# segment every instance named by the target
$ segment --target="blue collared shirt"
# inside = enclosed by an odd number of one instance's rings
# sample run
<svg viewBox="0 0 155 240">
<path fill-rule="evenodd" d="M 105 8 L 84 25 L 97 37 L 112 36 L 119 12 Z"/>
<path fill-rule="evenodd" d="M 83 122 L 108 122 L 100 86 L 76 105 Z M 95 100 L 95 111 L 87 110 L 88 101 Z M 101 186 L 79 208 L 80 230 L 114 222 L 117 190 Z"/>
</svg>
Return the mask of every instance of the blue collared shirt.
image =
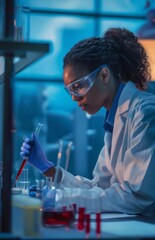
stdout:
<svg viewBox="0 0 155 240">
<path fill-rule="evenodd" d="M 107 111 L 106 114 L 104 125 L 104 130 L 107 131 L 111 132 L 112 134 L 113 130 L 114 122 L 116 112 L 118 105 L 119 98 L 123 89 L 125 85 L 124 83 L 120 83 L 120 84 L 115 97 L 111 108 L 110 111 Z"/>
</svg>

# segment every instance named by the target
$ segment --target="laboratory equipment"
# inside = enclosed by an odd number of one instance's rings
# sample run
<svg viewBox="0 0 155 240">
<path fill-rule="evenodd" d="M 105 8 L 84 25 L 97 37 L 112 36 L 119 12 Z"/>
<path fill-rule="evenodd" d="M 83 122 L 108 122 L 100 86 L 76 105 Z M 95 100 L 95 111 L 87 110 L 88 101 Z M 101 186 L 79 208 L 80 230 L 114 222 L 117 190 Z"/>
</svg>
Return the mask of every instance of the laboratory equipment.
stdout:
<svg viewBox="0 0 155 240">
<path fill-rule="evenodd" d="M 59 167 L 61 163 L 62 158 L 63 144 L 64 144 L 62 139 L 61 141 L 60 139 L 59 144 L 59 148 L 57 158 L 57 162 L 56 171 L 54 179 L 54 183 L 55 187 L 58 187 L 58 177 Z"/>
<path fill-rule="evenodd" d="M 34 198 L 32 198 L 27 195 L 26 195 L 20 194 L 22 195 L 13 195 L 12 198 L 12 233 L 19 237 L 16 239 L 33 239 L 33 237 L 36 237 L 38 239 L 39 235 L 40 237 L 41 221 L 41 213 L 40 211 L 41 203 L 40 199 Z"/>
<path fill-rule="evenodd" d="M 42 204 L 42 223 L 44 227 L 52 227 L 71 226 L 74 221 L 75 217 L 75 213 L 73 205 L 72 205 L 70 193 L 65 190 L 66 189 L 60 188 L 55 188 L 55 186 L 53 186 L 52 182 L 49 182 L 49 186 L 43 189 L 42 198 L 43 203 Z"/>
<path fill-rule="evenodd" d="M 42 199 L 45 199 L 46 194 L 51 190 L 53 185 L 53 181 L 52 177 L 46 177 L 46 185 L 43 187 L 42 192 Z"/>
<path fill-rule="evenodd" d="M 38 198 L 41 199 L 42 197 L 43 192 L 45 192 L 45 187 L 46 189 L 47 185 L 45 185 L 45 179 L 36 179 L 35 182 L 35 184 L 34 184 L 29 187 L 29 196 L 32 197 Z"/>
<path fill-rule="evenodd" d="M 60 188 L 60 187 L 58 183 L 58 176 L 59 166 L 61 165 L 62 155 L 64 145 L 64 141 L 60 139 L 59 144 L 59 148 L 57 157 L 56 174 L 55 172 L 54 182 L 50 179 L 47 178 L 48 182 L 47 186 L 43 189 L 42 194 L 43 207 L 42 208 L 42 222 L 43 226 L 48 227 L 53 227 L 68 226 L 72 224 L 74 222 L 75 218 L 75 204 L 76 204 L 73 200 L 72 192 L 73 193 L 71 188 Z M 68 168 L 70 153 L 72 142 L 70 141 L 67 146 L 66 153 L 66 164 L 65 168 L 67 169 Z"/>
<path fill-rule="evenodd" d="M 66 172 L 68 169 L 70 157 L 71 148 L 73 143 L 72 141 L 69 141 L 66 151 L 66 161 L 65 168 Z"/>
<path fill-rule="evenodd" d="M 27 160 L 28 160 L 28 157 L 24 158 L 26 159 L 23 159 L 22 163 L 16 175 L 15 181 L 13 185 L 13 188 L 15 186 L 16 182 L 21 174 L 23 169 L 25 165 Z M 35 131 L 35 134 L 37 137 L 40 131 L 43 126 L 44 125 L 40 123 L 39 122 Z"/>
<path fill-rule="evenodd" d="M 85 214 L 85 208 L 83 207 L 79 207 L 78 212 L 78 225 L 77 226 L 78 230 L 84 230 L 84 226 Z"/>
<path fill-rule="evenodd" d="M 30 184 L 29 177 L 29 170 L 27 169 L 23 169 L 21 174 L 16 182 L 16 187 L 17 188 L 13 189 L 12 193 L 14 193 L 14 191 L 21 190 L 21 193 L 24 194 L 28 194 Z M 19 172 L 19 170 L 16 171 Z"/>
<path fill-rule="evenodd" d="M 96 237 L 99 238 L 101 233 L 101 213 L 96 213 Z"/>
<path fill-rule="evenodd" d="M 85 215 L 85 225 L 86 239 L 90 238 L 89 237 L 90 231 L 90 214 L 88 213 L 86 214 Z"/>
<path fill-rule="evenodd" d="M 35 186 L 34 184 L 30 186 L 29 189 L 29 196 L 32 197 L 36 197 L 36 184 Z"/>
<path fill-rule="evenodd" d="M 36 184 L 36 197 L 38 198 L 42 198 L 42 193 L 43 189 L 45 186 L 45 180 L 43 179 L 37 179 L 35 180 Z"/>
</svg>

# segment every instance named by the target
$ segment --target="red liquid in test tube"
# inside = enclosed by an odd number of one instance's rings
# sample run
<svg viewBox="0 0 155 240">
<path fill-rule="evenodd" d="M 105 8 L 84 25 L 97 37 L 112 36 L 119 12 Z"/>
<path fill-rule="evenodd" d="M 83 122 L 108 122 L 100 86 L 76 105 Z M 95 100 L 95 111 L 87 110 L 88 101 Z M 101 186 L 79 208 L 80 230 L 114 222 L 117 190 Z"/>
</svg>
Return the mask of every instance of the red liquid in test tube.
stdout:
<svg viewBox="0 0 155 240">
<path fill-rule="evenodd" d="M 101 229 L 101 214 L 100 213 L 96 213 L 96 235 L 98 239 L 100 237 Z"/>
<path fill-rule="evenodd" d="M 78 212 L 78 230 L 83 230 L 84 228 L 84 221 L 85 213 L 84 215 L 85 211 L 85 208 L 83 207 L 79 207 Z"/>
<path fill-rule="evenodd" d="M 86 240 L 89 236 L 90 232 L 90 214 L 85 214 L 85 228 L 86 236 Z"/>
</svg>

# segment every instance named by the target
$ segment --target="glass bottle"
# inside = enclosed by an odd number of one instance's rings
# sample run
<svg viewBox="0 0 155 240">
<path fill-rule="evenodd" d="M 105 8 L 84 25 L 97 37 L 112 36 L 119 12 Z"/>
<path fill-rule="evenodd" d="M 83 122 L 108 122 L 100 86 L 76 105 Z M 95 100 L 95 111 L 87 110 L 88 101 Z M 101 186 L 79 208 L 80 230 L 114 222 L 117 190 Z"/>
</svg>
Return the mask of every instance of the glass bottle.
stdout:
<svg viewBox="0 0 155 240">
<path fill-rule="evenodd" d="M 48 183 L 49 185 L 44 187 L 42 195 L 42 223 L 44 227 L 54 227 L 69 226 L 74 222 L 75 214 L 74 209 L 72 203 L 71 205 L 70 197 L 66 191 L 62 188 L 55 188 L 50 180 Z"/>
</svg>

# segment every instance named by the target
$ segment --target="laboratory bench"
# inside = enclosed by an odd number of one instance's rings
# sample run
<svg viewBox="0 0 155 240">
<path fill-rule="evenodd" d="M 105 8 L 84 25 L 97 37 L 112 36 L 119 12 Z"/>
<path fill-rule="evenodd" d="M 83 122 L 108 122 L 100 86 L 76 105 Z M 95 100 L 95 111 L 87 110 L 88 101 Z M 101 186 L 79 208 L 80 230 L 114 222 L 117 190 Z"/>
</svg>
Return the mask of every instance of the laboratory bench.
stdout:
<svg viewBox="0 0 155 240">
<path fill-rule="evenodd" d="M 6 234 L 0 233 L 0 239 L 35 239 L 33 240 L 42 239 L 57 239 L 61 240 L 70 239 L 74 240 L 77 239 L 104 239 L 102 240 L 111 239 L 155 239 L 155 219 L 150 219 L 143 217 L 129 216 L 125 214 L 107 213 L 103 213 L 102 215 L 101 228 L 101 232 L 100 236 L 96 236 L 96 224 L 94 220 L 93 222 L 93 215 L 92 213 L 92 218 L 90 226 L 90 232 L 89 236 L 86 235 L 85 230 L 80 231 L 74 226 L 69 228 L 65 227 L 53 228 L 45 228 L 41 226 L 40 230 L 40 234 L 37 236 L 20 236 L 20 238 L 17 234 L 11 235 L 13 234 Z"/>
<path fill-rule="evenodd" d="M 86 220 L 84 222 L 80 231 L 79 226 L 79 217 L 78 213 L 75 214 L 75 218 L 73 222 L 70 226 L 58 227 L 45 227 L 42 225 L 42 221 L 41 200 L 39 199 L 31 198 L 27 196 L 15 196 L 15 199 L 12 203 L 12 235 L 9 236 L 8 234 L 0 233 L 0 239 L 5 239 L 5 235 L 7 239 L 56 239 L 73 239 L 71 240 L 78 239 L 155 239 L 155 217 L 151 217 L 134 215 L 130 215 L 118 213 L 100 213 L 100 222 L 96 221 L 97 217 L 97 213 L 91 213 L 90 216 L 89 227 Z M 20 198 L 25 200 L 22 206 Z M 30 198 L 30 204 L 28 203 Z M 19 197 L 19 201 L 16 201 L 18 199 Z"/>
<path fill-rule="evenodd" d="M 76 213 L 75 221 L 71 226 L 61 227 L 43 227 L 42 222 L 40 216 L 41 211 L 37 211 L 32 215 L 27 208 L 23 209 L 18 209 L 16 208 L 12 218 L 12 233 L 0 233 L 0 239 L 24 239 L 22 240 L 31 239 L 37 240 L 44 239 L 77 239 L 81 240 L 84 239 L 124 239 L 122 240 L 129 239 L 155 239 L 155 217 L 151 217 L 131 215 L 124 214 L 118 213 L 101 213 L 100 218 L 101 216 L 100 227 L 100 235 L 97 231 L 96 213 L 90 214 L 90 230 L 86 234 L 86 225 L 84 225 L 84 228 L 80 230 L 78 228 L 78 216 Z"/>
<path fill-rule="evenodd" d="M 95 217 L 94 219 L 95 214 L 91 214 L 90 233 L 89 235 L 85 234 L 85 230 L 80 231 L 76 228 L 75 227 L 71 228 L 64 228 L 54 229 L 50 228 L 46 229 L 42 227 L 41 229 L 41 233 L 43 237 L 43 238 L 48 239 L 155 239 L 155 219 L 150 219 L 143 217 L 130 216 L 125 214 L 107 213 L 102 213 L 101 216 L 101 231 L 100 236 L 97 236 L 96 231 L 96 224 Z"/>
</svg>

